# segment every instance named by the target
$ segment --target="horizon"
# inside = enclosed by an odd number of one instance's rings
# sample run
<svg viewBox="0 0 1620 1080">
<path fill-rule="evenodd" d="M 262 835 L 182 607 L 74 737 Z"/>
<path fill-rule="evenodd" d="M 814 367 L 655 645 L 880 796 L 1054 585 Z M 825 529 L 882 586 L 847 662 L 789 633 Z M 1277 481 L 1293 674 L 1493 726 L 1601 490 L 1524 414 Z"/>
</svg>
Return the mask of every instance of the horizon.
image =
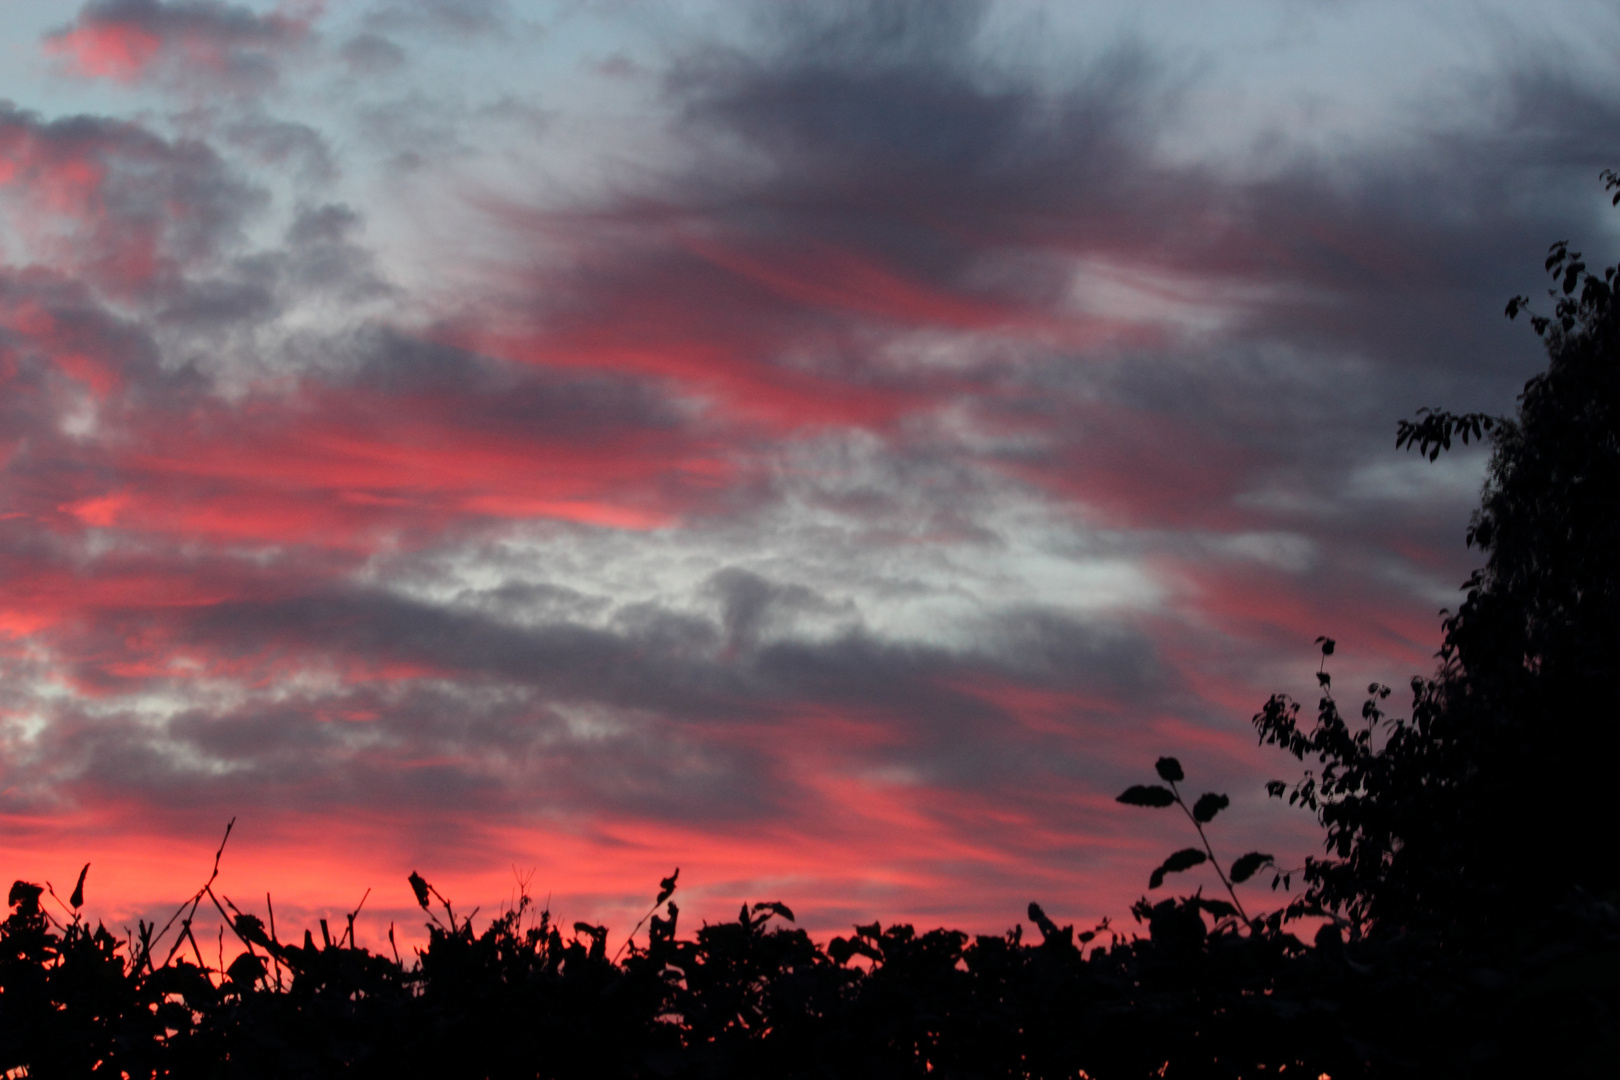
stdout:
<svg viewBox="0 0 1620 1080">
<path fill-rule="evenodd" d="M 1193 14 L 1174 4 L 594 4 L 427 0 L 21 3 L 0 40 L 0 552 L 0 856 L 13 878 L 66 881 L 89 861 L 86 910 L 113 923 L 168 912 L 205 878 L 229 818 L 221 888 L 248 911 L 268 889 L 286 926 L 353 909 L 411 926 L 413 870 L 466 910 L 493 911 L 522 881 L 557 914 L 627 932 L 677 865 L 684 926 L 733 918 L 738 902 L 785 901 L 819 938 L 874 919 L 1001 933 L 1035 900 L 1060 924 L 1124 918 L 1183 824 L 1114 803 L 1165 754 L 1182 760 L 1189 790 L 1232 796 L 1211 837 L 1223 858 L 1259 847 L 1290 865 L 1319 852 L 1319 829 L 1263 790 L 1292 760 L 1257 743 L 1249 720 L 1273 691 L 1314 702 L 1318 635 L 1332 636 L 1341 704 L 1371 681 L 1403 688 L 1434 669 L 1440 616 L 1479 559 L 1462 542 L 1487 459 L 1473 446 L 1432 463 L 1394 447 L 1396 423 L 1428 405 L 1505 414 L 1546 357 L 1529 326 L 1502 317 L 1508 296 L 1539 292 L 1547 244 L 1566 238 L 1595 265 L 1614 262 L 1616 220 L 1597 173 L 1620 163 L 1619 16 L 1605 4 L 1241 4 Z"/>
</svg>

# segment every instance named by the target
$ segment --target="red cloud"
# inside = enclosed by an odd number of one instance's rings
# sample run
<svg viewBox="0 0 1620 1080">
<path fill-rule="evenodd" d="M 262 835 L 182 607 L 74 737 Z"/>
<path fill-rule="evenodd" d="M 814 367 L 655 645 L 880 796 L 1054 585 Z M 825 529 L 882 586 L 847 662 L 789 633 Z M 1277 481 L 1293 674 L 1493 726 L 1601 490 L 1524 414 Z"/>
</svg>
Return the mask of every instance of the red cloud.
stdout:
<svg viewBox="0 0 1620 1080">
<path fill-rule="evenodd" d="M 512 568 L 499 542 L 517 520 L 548 519 L 629 530 L 672 528 L 744 496 L 814 501 L 816 478 L 787 474 L 802 441 L 855 432 L 882 465 L 839 509 L 857 534 L 871 505 L 959 507 L 970 544 L 917 552 L 944 565 L 1026 527 L 979 496 L 1011 473 L 1043 511 L 1082 506 L 1107 524 L 1124 558 L 1188 549 L 1267 515 L 1232 498 L 1277 454 L 1185 372 L 1184 324 L 1264 334 L 1263 315 L 1318 318 L 1289 289 L 1333 290 L 1345 236 L 1258 220 L 1253 229 L 1196 218 L 1225 198 L 1208 179 L 1157 175 L 1121 147 L 1030 126 L 1006 96 L 988 112 L 926 109 L 862 83 L 848 117 L 878 116 L 883 146 L 831 139 L 817 161 L 789 157 L 777 183 L 720 156 L 661 212 L 622 203 L 600 214 L 500 220 L 517 245 L 439 332 L 338 376 L 296 371 L 225 400 L 188 361 L 193 342 L 158 360 L 179 304 L 161 305 L 230 248 L 246 194 L 205 146 L 87 117 L 54 123 L 0 109 L 0 194 L 37 269 L 0 279 L 0 765 L 11 870 L 27 878 L 61 875 L 39 853 L 69 850 L 142 898 L 203 868 L 227 806 L 244 821 L 227 864 L 240 896 L 274 888 L 285 915 L 379 889 L 366 914 L 416 919 L 401 873 L 415 865 L 469 909 L 507 894 L 509 862 L 540 867 L 534 890 L 627 930 L 654 881 L 680 862 L 687 918 L 726 917 L 741 899 L 787 898 L 815 928 L 901 917 L 1002 929 L 1033 899 L 1064 898 L 1084 912 L 1123 911 L 1164 849 L 1152 823 L 1111 800 L 1156 754 L 1187 746 L 1223 762 L 1270 685 L 1264 660 L 1327 630 L 1396 662 L 1428 652 L 1427 608 L 1362 564 L 1313 576 L 1221 557 L 1147 563 L 1168 594 L 1143 642 L 1104 662 L 1073 664 L 1080 624 L 934 650 L 899 629 L 757 642 L 709 616 L 712 594 L 667 607 L 596 583 L 613 549 L 581 542 L 575 565 Z M 263 87 L 311 36 L 310 19 L 220 3 L 99 0 L 45 44 L 69 74 L 184 90 Z M 910 595 L 908 554 L 850 546 L 849 579 Z M 787 574 L 831 529 L 761 537 L 758 552 Z M 436 580 L 442 558 L 476 571 L 454 601 L 395 586 Z M 744 88 L 737 101 L 825 109 L 829 88 L 810 79 L 784 98 Z M 1009 603 L 1064 606 L 1033 566 Z M 692 528 L 689 566 L 741 556 Z M 1122 273 L 1080 298 L 1074 267 L 1089 260 Z M 320 291 L 323 272 L 288 243 L 289 274 Z M 1089 366 L 1097 356 L 1149 371 L 1131 386 Z M 359 312 L 341 330 L 339 363 L 373 328 Z M 1037 540 L 1058 560 L 1085 531 Z M 797 127 L 767 111 L 760 127 L 790 140 Z M 901 356 L 920 341 L 945 353 L 940 363 Z M 263 329 L 251 314 L 213 338 Z M 1311 541 L 1350 546 L 1318 523 Z M 29 784 L 51 808 L 30 816 Z M 199 840 L 176 861 L 173 837 Z"/>
<path fill-rule="evenodd" d="M 816 242 L 754 252 L 709 238 L 682 236 L 678 241 L 691 252 L 776 296 L 809 309 L 865 315 L 896 324 L 961 329 L 982 329 L 1052 322 L 1023 307 L 951 292 L 912 280 L 863 253 Z"/>
<path fill-rule="evenodd" d="M 137 26 L 113 20 L 102 20 L 81 16 L 79 28 L 48 38 L 47 51 L 67 59 L 70 70 L 85 77 L 104 78 L 128 84 L 138 82 L 156 58 L 163 44 L 162 38 Z"/>
<path fill-rule="evenodd" d="M 1261 457 L 1239 443 L 1224 441 L 1172 417 L 1129 408 L 1121 404 L 1091 405 L 1068 403 L 1059 419 L 1024 416 L 997 419 L 1041 436 L 1043 449 L 1022 457 L 1003 455 L 994 462 L 1000 469 L 1044 489 L 1109 526 L 1139 528 L 1196 527 L 1222 529 L 1242 528 L 1249 517 L 1232 503 Z"/>
<path fill-rule="evenodd" d="M 166 141 L 133 124 L 80 117 L 48 122 L 0 103 L 0 206 L 29 259 L 63 277 L 72 277 L 120 299 L 142 298 L 158 287 L 173 284 L 186 265 L 213 254 L 231 235 L 253 195 L 228 176 L 219 158 L 202 144 Z"/>
<path fill-rule="evenodd" d="M 45 51 L 60 58 L 67 73 L 86 78 L 103 78 L 127 84 L 139 83 L 160 75 L 174 80 L 201 76 L 210 82 L 245 89 L 261 88 L 276 79 L 274 58 L 301 45 L 309 37 L 311 17 L 276 13 L 260 16 L 248 8 L 206 0 L 166 3 L 161 0 L 98 0 L 83 7 L 74 23 L 46 37 Z"/>
<path fill-rule="evenodd" d="M 143 491 L 123 519 L 132 527 L 268 543 L 304 543 L 371 546 L 380 531 L 434 532 L 466 519 L 544 517 L 640 529 L 668 523 L 732 470 L 725 460 L 678 430 L 607 425 L 583 438 L 555 434 L 539 424 L 494 428 L 475 397 L 457 402 L 426 394 L 379 393 L 364 387 L 310 387 L 300 394 L 266 396 L 239 406 L 212 405 L 182 428 L 169 428 L 155 415 L 124 463 Z"/>
<path fill-rule="evenodd" d="M 633 315 L 625 321 L 564 328 L 555 333 L 539 328 L 445 328 L 441 340 L 498 358 L 541 366 L 628 373 L 668 380 L 674 393 L 710 402 L 736 420 L 763 422 L 781 431 L 831 425 L 881 427 L 930 400 L 915 389 L 878 383 L 866 385 L 769 363 L 770 343 L 742 332 L 729 339 L 726 327 L 708 333 L 690 324 L 698 319 L 673 315 L 668 322 L 652 325 Z"/>
<path fill-rule="evenodd" d="M 4 599 L 0 603 L 0 632 L 20 637 L 45 631 L 67 624 L 77 624 L 116 611 L 135 609 L 151 612 L 172 608 L 211 606 L 239 595 L 241 586 L 223 578 L 172 577 L 166 564 L 155 562 L 116 562 L 93 569 L 14 558 L 0 562 L 0 582 L 4 582 Z"/>
<path fill-rule="evenodd" d="M 943 373 L 889 368 L 872 360 L 884 341 L 912 331 L 980 333 L 1011 341 L 1096 340 L 1096 320 L 1066 321 L 1021 298 L 943 284 L 854 243 L 782 242 L 687 227 L 675 211 L 628 210 L 623 220 L 567 220 L 501 207 L 496 212 L 513 236 L 578 258 L 554 272 L 492 267 L 490 285 L 470 314 L 443 326 L 441 340 L 493 356 L 541 366 L 615 371 L 654 378 L 739 420 L 763 424 L 779 433 L 833 425 L 885 429 L 905 415 L 933 409 L 971 388 Z"/>
<path fill-rule="evenodd" d="M 12 504 L 42 522 L 257 545 L 308 545 L 364 551 L 414 535 L 425 538 L 484 519 L 552 519 L 640 530 L 670 524 L 736 472 L 727 458 L 681 431 L 627 425 L 577 438 L 536 429 L 493 431 L 479 422 L 478 403 L 314 385 L 300 393 L 264 395 L 236 405 L 201 399 L 183 416 L 127 409 L 106 421 L 109 426 L 95 442 L 64 440 L 31 449 L 30 462 L 39 483 L 16 482 Z M 87 466 L 110 479 L 110 486 L 77 487 L 66 500 L 56 469 L 80 476 Z"/>
</svg>

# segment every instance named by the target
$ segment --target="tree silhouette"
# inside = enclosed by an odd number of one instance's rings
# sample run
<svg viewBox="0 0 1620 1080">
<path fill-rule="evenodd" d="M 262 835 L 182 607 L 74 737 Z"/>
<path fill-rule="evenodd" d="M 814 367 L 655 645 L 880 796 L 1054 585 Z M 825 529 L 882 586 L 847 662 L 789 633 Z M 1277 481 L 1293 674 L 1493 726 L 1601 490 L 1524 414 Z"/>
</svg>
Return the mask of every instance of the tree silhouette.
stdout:
<svg viewBox="0 0 1620 1080">
<path fill-rule="evenodd" d="M 1492 448 L 1485 490 L 1466 537 L 1488 557 L 1465 585 L 1466 598 L 1444 621 L 1439 670 L 1432 679 L 1414 679 L 1411 718 L 1388 721 L 1383 710 L 1389 689 L 1371 686 L 1358 730 L 1341 717 L 1325 678 L 1315 726 L 1303 729 L 1297 703 L 1275 696 L 1254 719 L 1263 737 L 1318 765 L 1290 795 L 1320 813 L 1331 858 L 1312 862 L 1307 872 L 1312 899 L 1370 929 L 1426 928 L 1455 938 L 1484 933 L 1507 911 L 1520 916 L 1550 910 L 1576 886 L 1603 895 L 1620 884 L 1620 865 L 1611 855 L 1615 804 L 1601 776 L 1620 748 L 1620 717 L 1611 676 L 1620 650 L 1620 310 L 1615 305 L 1616 267 L 1589 273 L 1580 255 L 1561 242 L 1553 244 L 1545 265 L 1554 280 L 1552 315 L 1536 315 L 1524 296 L 1508 303 L 1509 318 L 1528 311 L 1548 354 L 1549 366 L 1526 384 L 1513 419 L 1426 409 L 1399 426 L 1397 444 L 1435 458 L 1456 440 L 1487 439 Z M 1604 174 L 1610 190 L 1620 186 L 1620 175 Z"/>
</svg>

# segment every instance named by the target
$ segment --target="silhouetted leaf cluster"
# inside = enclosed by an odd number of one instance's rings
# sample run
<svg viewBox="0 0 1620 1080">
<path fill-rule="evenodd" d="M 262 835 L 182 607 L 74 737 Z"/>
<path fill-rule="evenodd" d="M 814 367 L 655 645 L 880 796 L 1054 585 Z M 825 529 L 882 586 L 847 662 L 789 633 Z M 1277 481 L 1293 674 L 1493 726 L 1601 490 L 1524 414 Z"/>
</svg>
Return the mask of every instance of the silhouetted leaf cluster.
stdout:
<svg viewBox="0 0 1620 1080">
<path fill-rule="evenodd" d="M 1615 303 L 1616 267 L 1590 272 L 1579 253 L 1560 241 L 1548 253 L 1553 315 L 1531 319 L 1548 353 L 1549 366 L 1526 383 L 1514 418 L 1424 410 L 1398 430 L 1397 443 L 1435 458 L 1453 439 L 1488 439 L 1492 450 L 1485 489 L 1466 539 L 1488 557 L 1465 584 L 1462 604 L 1443 615 L 1439 671 L 1431 678 L 1413 678 L 1410 716 L 1387 716 L 1388 686 L 1370 685 L 1358 722 L 1341 714 L 1324 670 L 1314 722 L 1307 722 L 1297 701 L 1277 695 L 1253 718 L 1263 742 L 1278 744 L 1311 767 L 1297 783 L 1272 782 L 1268 790 L 1316 813 L 1326 829 L 1326 858 L 1308 861 L 1303 874 L 1312 900 L 1350 919 L 1359 932 L 1433 932 L 1464 948 L 1494 938 L 1503 917 L 1540 918 L 1577 888 L 1609 898 L 1620 888 L 1620 860 L 1594 854 L 1612 848 L 1613 798 L 1593 772 L 1620 758 L 1620 718 L 1614 705 L 1614 670 L 1620 650 L 1620 309 Z M 1507 306 L 1510 317 L 1529 306 L 1520 296 Z M 1604 173 L 1607 188 L 1620 190 L 1620 174 Z"/>
<path fill-rule="evenodd" d="M 1542 1037 L 1613 1019 L 1609 969 L 1590 960 L 1620 948 L 1620 922 L 1611 906 L 1593 903 L 1561 909 L 1564 933 L 1535 957 L 1497 956 L 1487 965 L 1455 962 L 1431 940 L 1346 940 L 1330 921 L 1306 944 L 1284 927 L 1280 912 L 1244 921 L 1233 904 L 1197 894 L 1134 906 L 1139 932 L 1124 936 L 1106 922 L 1078 934 L 1030 904 L 1040 941 L 1024 941 L 1021 926 L 999 937 L 872 923 L 820 947 L 779 901 L 744 905 L 736 919 L 676 936 L 673 890 L 661 890 L 668 931 L 631 946 L 621 963 L 605 957 L 605 929 L 580 922 L 569 937 L 524 900 L 476 933 L 470 916 L 428 922 L 429 943 L 409 962 L 370 953 L 346 937 L 281 941 L 263 918 L 241 911 L 232 924 L 241 952 L 221 969 L 182 956 L 156 963 L 152 928 L 123 940 L 73 913 L 64 923 L 46 914 L 40 887 L 18 882 L 0 936 L 0 1067 L 36 1077 L 981 1077 L 1141 1077 L 1174 1074 L 1217 1077 L 1289 1071 L 1337 1077 L 1469 1075 L 1480 1060 L 1530 1060 Z M 1192 848 L 1166 861 L 1174 869 L 1188 870 L 1208 857 Z M 1254 852 L 1238 862 L 1257 866 L 1270 858 Z M 1549 1027 L 1515 1026 L 1527 1017 Z"/>
</svg>

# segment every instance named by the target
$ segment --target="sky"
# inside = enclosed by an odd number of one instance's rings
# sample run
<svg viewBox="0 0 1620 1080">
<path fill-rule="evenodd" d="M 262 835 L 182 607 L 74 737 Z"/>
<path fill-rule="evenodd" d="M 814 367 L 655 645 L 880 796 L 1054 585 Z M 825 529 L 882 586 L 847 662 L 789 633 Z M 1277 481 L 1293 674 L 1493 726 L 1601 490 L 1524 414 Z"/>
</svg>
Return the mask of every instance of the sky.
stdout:
<svg viewBox="0 0 1620 1080">
<path fill-rule="evenodd" d="M 1442 609 L 1478 559 L 1462 542 L 1486 463 L 1475 446 L 1430 463 L 1394 448 L 1396 422 L 1426 405 L 1504 413 L 1543 358 L 1530 328 L 1502 317 L 1507 297 L 1541 290 L 1546 245 L 1561 238 L 1609 263 L 1617 225 L 1598 172 L 1620 164 L 1620 12 L 1601 3 L 698 3 L 321 0 L 9 0 L 0 35 L 0 874 L 66 886 L 88 860 L 88 909 L 114 926 L 170 907 L 199 886 L 233 817 L 220 883 L 245 908 L 270 891 L 284 924 L 365 906 L 363 936 L 419 922 L 405 876 L 417 869 L 463 909 L 496 910 L 524 887 L 560 915 L 628 927 L 678 865 L 684 926 L 733 917 L 738 901 L 785 900 L 818 936 L 874 919 L 1001 933 L 1036 899 L 1061 923 L 1125 918 L 1156 863 L 1194 839 L 1185 820 L 1113 801 L 1167 753 L 1184 762 L 1188 791 L 1231 795 L 1210 836 L 1223 858 L 1263 849 L 1289 867 L 1320 851 L 1314 824 L 1263 791 L 1299 767 L 1256 739 L 1249 719 L 1274 691 L 1315 703 L 1316 636 L 1333 636 L 1339 698 L 1432 672 Z M 1206 866 L 1174 884 L 1216 889 Z"/>
</svg>

